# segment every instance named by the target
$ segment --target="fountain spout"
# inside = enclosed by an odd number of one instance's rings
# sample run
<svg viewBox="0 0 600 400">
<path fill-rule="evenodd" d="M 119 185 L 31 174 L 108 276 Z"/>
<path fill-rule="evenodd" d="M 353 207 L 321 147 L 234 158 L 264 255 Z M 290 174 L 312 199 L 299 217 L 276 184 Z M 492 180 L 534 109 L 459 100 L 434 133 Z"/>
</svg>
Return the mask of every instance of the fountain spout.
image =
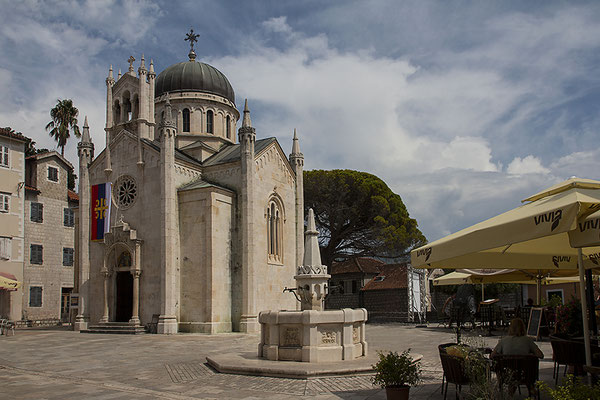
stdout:
<svg viewBox="0 0 600 400">
<path fill-rule="evenodd" d="M 302 301 L 296 292 L 299 289 L 297 288 L 291 288 L 285 287 L 283 291 L 283 293 L 287 292 L 291 292 L 294 296 L 298 302 L 300 302 Z"/>
</svg>

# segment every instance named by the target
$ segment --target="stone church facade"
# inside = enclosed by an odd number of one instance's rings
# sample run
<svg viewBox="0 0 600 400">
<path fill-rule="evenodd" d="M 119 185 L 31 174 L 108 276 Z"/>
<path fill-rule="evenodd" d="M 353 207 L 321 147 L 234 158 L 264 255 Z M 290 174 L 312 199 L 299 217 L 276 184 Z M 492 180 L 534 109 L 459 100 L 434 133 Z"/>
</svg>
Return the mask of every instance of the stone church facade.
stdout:
<svg viewBox="0 0 600 400">
<path fill-rule="evenodd" d="M 156 76 L 152 61 L 147 69 L 143 55 L 136 75 L 131 56 L 128 72 L 114 79 L 112 66 L 107 79 L 106 126 L 106 147 L 96 156 L 86 120 L 78 150 L 79 157 L 80 203 L 76 244 L 76 275 L 75 290 L 80 296 L 74 326 L 77 331 L 96 324 L 119 322 L 140 326 L 155 320 L 157 333 L 196 332 L 212 333 L 233 331 L 254 332 L 259 331 L 258 314 L 261 310 L 297 309 L 293 295 L 281 293 L 285 287 L 293 287 L 296 267 L 302 263 L 304 226 L 302 173 L 304 161 L 295 132 L 292 151 L 288 158 L 275 138 L 257 139 L 246 102 L 240 129 L 235 130 L 241 115 L 236 108 L 234 91 L 225 75 L 210 65 L 196 61 L 193 46 L 188 61 L 172 65 Z M 91 186 L 112 183 L 110 228 L 101 241 L 91 241 L 90 232 L 95 205 L 91 203 Z"/>
</svg>

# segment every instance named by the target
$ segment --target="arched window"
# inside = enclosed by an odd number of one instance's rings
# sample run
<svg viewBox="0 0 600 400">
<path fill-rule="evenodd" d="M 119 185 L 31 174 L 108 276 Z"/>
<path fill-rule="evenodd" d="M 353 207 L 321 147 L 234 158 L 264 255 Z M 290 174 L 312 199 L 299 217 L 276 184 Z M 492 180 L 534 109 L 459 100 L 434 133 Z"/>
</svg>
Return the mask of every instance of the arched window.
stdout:
<svg viewBox="0 0 600 400">
<path fill-rule="evenodd" d="M 283 231 L 282 227 L 283 219 L 282 211 L 278 201 L 274 199 L 269 202 L 267 209 L 267 235 L 268 257 L 269 261 L 283 262 Z"/>
<path fill-rule="evenodd" d="M 226 135 L 228 139 L 231 139 L 231 119 L 229 115 L 226 118 Z"/>
<path fill-rule="evenodd" d="M 183 132 L 190 132 L 190 111 L 188 108 L 184 108 L 182 112 L 183 124 Z"/>
<path fill-rule="evenodd" d="M 119 102 L 118 99 L 115 103 L 114 112 L 114 122 L 115 124 L 119 124 L 121 121 L 121 107 Z"/>
<path fill-rule="evenodd" d="M 206 115 L 207 133 L 214 133 L 213 123 L 214 121 L 214 116 L 213 111 L 209 110 Z"/>
</svg>

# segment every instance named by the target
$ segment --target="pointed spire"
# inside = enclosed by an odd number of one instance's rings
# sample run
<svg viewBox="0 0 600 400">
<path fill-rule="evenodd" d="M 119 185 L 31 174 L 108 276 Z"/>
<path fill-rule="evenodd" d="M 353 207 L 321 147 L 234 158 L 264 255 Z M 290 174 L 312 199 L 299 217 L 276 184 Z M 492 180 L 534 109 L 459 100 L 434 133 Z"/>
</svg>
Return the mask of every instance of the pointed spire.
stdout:
<svg viewBox="0 0 600 400">
<path fill-rule="evenodd" d="M 152 73 L 154 73 L 154 66 L 153 61 L 151 58 L 150 63 L 149 72 Z"/>
<path fill-rule="evenodd" d="M 122 76 L 121 69 L 119 68 L 117 80 L 119 80 Z"/>
<path fill-rule="evenodd" d="M 308 211 L 307 229 L 305 233 L 305 248 L 303 264 L 305 266 L 313 266 L 311 267 L 321 266 L 321 259 L 319 246 L 318 239 L 318 232 L 316 226 L 313 209 L 311 207 Z"/>
<path fill-rule="evenodd" d="M 109 74 L 108 78 L 112 79 L 113 77 L 113 67 L 111 63 L 109 71 Z"/>
<path fill-rule="evenodd" d="M 142 54 L 141 59 L 141 65 L 140 67 L 144 69 L 145 69 L 145 61 L 144 54 Z"/>
<path fill-rule="evenodd" d="M 297 137 L 296 128 L 294 128 L 294 132 L 292 150 L 292 155 L 296 155 L 301 154 L 299 145 L 299 141 Z"/>
<path fill-rule="evenodd" d="M 87 114 L 85 117 L 81 142 L 84 143 L 91 143 L 91 138 L 90 138 L 88 121 Z"/>
<path fill-rule="evenodd" d="M 243 112 L 244 113 L 243 118 L 242 127 L 250 127 L 252 126 L 250 116 L 250 111 L 248 107 L 248 102 L 246 98 L 245 100 L 245 104 Z"/>
</svg>

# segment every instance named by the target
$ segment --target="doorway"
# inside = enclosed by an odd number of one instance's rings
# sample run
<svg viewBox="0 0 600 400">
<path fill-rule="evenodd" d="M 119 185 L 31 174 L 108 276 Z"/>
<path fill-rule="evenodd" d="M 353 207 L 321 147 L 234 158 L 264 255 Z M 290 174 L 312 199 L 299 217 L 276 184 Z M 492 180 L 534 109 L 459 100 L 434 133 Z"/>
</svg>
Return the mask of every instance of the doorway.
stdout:
<svg viewBox="0 0 600 400">
<path fill-rule="evenodd" d="M 116 275 L 116 309 L 115 322 L 127 322 L 131 319 L 132 313 L 133 291 L 133 277 L 129 271 L 119 271 Z"/>
<path fill-rule="evenodd" d="M 70 302 L 71 294 L 73 289 L 71 288 L 62 288 L 61 291 L 61 322 L 66 323 L 70 322 Z"/>
</svg>

